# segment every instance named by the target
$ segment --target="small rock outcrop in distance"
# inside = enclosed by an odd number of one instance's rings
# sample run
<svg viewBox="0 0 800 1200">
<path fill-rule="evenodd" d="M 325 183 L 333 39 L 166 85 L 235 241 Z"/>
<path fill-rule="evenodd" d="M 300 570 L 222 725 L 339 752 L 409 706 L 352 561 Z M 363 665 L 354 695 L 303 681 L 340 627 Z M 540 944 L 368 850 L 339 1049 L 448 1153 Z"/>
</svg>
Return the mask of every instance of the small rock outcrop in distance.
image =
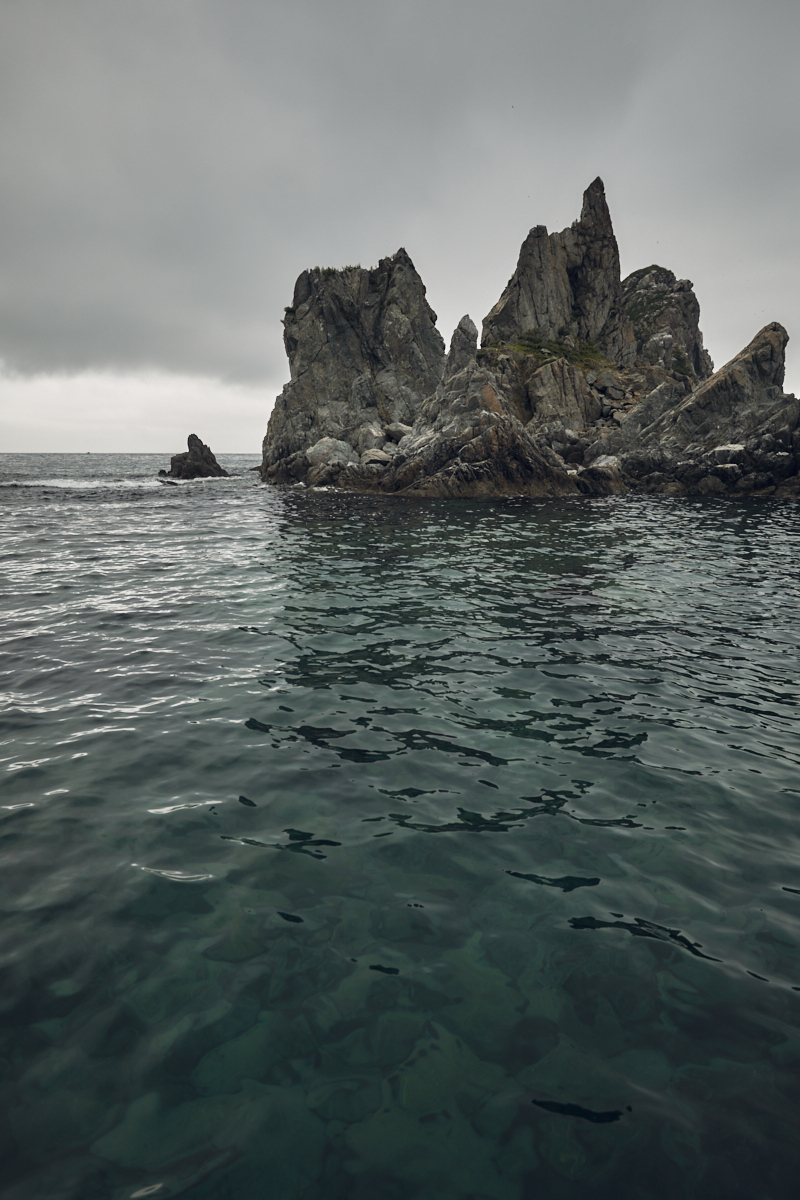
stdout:
<svg viewBox="0 0 800 1200">
<path fill-rule="evenodd" d="M 636 350 L 633 328 L 623 309 L 618 250 L 602 180 L 598 177 L 585 192 L 580 218 L 560 233 L 549 234 L 544 226 L 534 226 L 523 243 L 517 267 L 502 295 L 483 322 L 482 346 L 517 342 L 521 336 L 537 331 L 543 339 L 557 340 L 569 337 L 581 342 L 591 342 L 613 363 L 623 366 L 634 362 Z"/>
<path fill-rule="evenodd" d="M 194 434 L 190 434 L 188 438 L 188 451 L 172 457 L 169 472 L 159 470 L 159 475 L 178 479 L 189 480 L 199 478 L 222 477 L 228 477 L 228 472 L 220 466 L 210 448 L 206 445 Z"/>
<path fill-rule="evenodd" d="M 536 226 L 524 241 L 515 273 L 484 322 L 481 349 L 475 324 L 465 315 L 455 329 L 447 356 L 420 278 L 404 249 L 372 270 L 304 271 L 283 324 L 292 378 L 277 401 L 263 445 L 262 478 L 268 481 L 422 496 L 593 495 L 639 491 L 679 495 L 750 494 L 800 495 L 800 403 L 782 392 L 786 331 L 778 324 L 767 325 L 744 350 L 715 374 L 699 328 L 699 306 L 690 282 L 654 265 L 620 280 L 619 255 L 601 180 L 586 189 L 580 219 L 559 234 Z"/>
<path fill-rule="evenodd" d="M 284 341 L 290 365 L 291 379 L 276 402 L 263 447 L 263 478 L 282 483 L 310 477 L 316 485 L 333 481 L 345 452 L 339 447 L 324 446 L 335 458 L 318 451 L 313 462 L 305 453 L 325 440 L 346 444 L 355 462 L 366 451 L 380 449 L 386 440 L 383 428 L 398 422 L 411 426 L 425 398 L 437 388 L 444 366 L 444 343 L 435 325 L 436 315 L 427 303 L 424 286 L 407 252 L 401 248 L 393 257 L 382 259 L 374 270 L 357 267 L 304 271 L 296 282 L 293 300 L 284 317 Z"/>
</svg>

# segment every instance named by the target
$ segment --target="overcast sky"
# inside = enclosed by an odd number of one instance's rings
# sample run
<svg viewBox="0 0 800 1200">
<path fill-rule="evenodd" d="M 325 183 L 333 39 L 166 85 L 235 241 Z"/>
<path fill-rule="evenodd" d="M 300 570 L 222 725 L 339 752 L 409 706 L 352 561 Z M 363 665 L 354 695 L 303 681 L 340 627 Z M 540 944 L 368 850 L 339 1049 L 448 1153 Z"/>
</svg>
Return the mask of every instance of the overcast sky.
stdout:
<svg viewBox="0 0 800 1200">
<path fill-rule="evenodd" d="M 424 279 L 445 340 L 465 311 L 480 325 L 515 266 L 520 243 L 534 223 L 560 230 L 579 215 L 582 191 L 598 173 L 604 178 L 624 273 L 655 261 L 694 281 L 707 348 L 719 367 L 773 319 L 791 333 L 786 388 L 800 392 L 800 243 L 798 239 L 800 0 L 173 0 L 2 0 L 0 7 L 0 359 L 0 450 L 179 450 L 193 430 L 219 451 L 258 451 L 274 397 L 288 377 L 279 321 L 300 270 L 315 265 L 371 264 L 404 245 Z"/>
</svg>

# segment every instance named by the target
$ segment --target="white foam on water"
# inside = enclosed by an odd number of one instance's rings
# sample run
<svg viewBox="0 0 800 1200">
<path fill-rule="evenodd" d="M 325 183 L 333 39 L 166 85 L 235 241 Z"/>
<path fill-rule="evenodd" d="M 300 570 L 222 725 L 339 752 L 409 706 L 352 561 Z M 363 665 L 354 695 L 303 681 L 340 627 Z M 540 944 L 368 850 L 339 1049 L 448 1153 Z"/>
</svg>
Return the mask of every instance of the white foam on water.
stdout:
<svg viewBox="0 0 800 1200">
<path fill-rule="evenodd" d="M 134 863 L 130 865 L 144 871 L 166 879 L 178 882 L 199 882 L 212 879 L 216 876 L 212 874 L 202 873 L 191 873 L 158 869 Z"/>
<path fill-rule="evenodd" d="M 30 488 L 84 491 L 111 491 L 135 488 L 153 489 L 162 485 L 158 478 L 134 477 L 123 479 L 107 480 L 92 478 L 73 478 L 55 477 L 40 479 L 16 479 L 0 481 L 0 487 Z"/>
</svg>

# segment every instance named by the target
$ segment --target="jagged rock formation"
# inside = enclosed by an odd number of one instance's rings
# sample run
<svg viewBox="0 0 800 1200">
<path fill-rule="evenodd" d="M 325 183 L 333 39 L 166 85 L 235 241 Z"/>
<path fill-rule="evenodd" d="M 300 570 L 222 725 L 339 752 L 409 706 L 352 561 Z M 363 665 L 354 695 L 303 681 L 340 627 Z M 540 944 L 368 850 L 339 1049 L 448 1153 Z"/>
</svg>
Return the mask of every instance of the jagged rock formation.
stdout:
<svg viewBox="0 0 800 1200">
<path fill-rule="evenodd" d="M 786 331 L 770 324 L 738 356 L 714 375 L 699 327 L 699 305 L 689 282 L 658 266 L 647 267 L 620 281 L 618 249 L 600 179 L 587 188 L 580 218 L 568 229 L 553 235 L 536 226 L 525 239 L 515 274 L 484 322 L 481 349 L 470 317 L 458 322 L 447 357 L 420 278 L 404 249 L 372 270 L 308 271 L 299 277 L 283 326 L 292 379 L 277 401 L 264 442 L 262 476 L 265 480 L 429 496 L 606 494 L 631 490 L 677 494 L 754 493 L 800 494 L 800 403 L 782 392 Z"/>
<path fill-rule="evenodd" d="M 732 490 L 743 492 L 773 488 L 797 474 L 800 451 L 800 401 L 782 393 L 787 332 L 779 323 L 767 325 L 742 352 L 693 391 L 680 381 L 662 384 L 633 410 L 616 431 L 607 434 L 586 450 L 587 461 L 616 456 L 621 471 L 645 490 L 708 494 Z"/>
<path fill-rule="evenodd" d="M 592 342 L 613 363 L 623 366 L 634 362 L 635 348 L 633 328 L 623 309 L 618 250 L 602 182 L 598 177 L 584 194 L 581 216 L 569 229 L 549 235 L 545 226 L 534 226 L 522 246 L 517 267 L 500 299 L 484 320 L 482 346 L 517 342 L 522 335 L 536 332 L 545 339 L 561 339 L 569 337 L 581 342 Z"/>
<path fill-rule="evenodd" d="M 699 325 L 700 308 L 690 280 L 677 280 L 674 273 L 655 264 L 632 273 L 622 282 L 623 308 L 632 324 L 636 340 L 636 357 L 640 362 L 682 373 L 699 380 L 707 378 L 713 371 L 713 362 L 704 347 Z"/>
<path fill-rule="evenodd" d="M 435 325 L 436 315 L 427 303 L 424 286 L 406 251 L 401 248 L 393 257 L 383 259 L 373 271 L 354 266 L 340 271 L 314 269 L 301 273 L 295 286 L 293 301 L 284 318 L 284 342 L 290 363 L 291 379 L 276 402 L 263 448 L 264 477 L 280 483 L 310 477 L 309 483 L 332 483 L 349 454 L 351 461 L 384 443 L 383 427 L 398 422 L 412 424 L 423 400 L 438 387 L 444 364 L 444 343 Z M 305 453 L 317 447 L 310 459 Z"/>
<path fill-rule="evenodd" d="M 188 451 L 171 457 L 170 472 L 159 471 L 159 475 L 186 480 L 210 477 L 228 477 L 228 472 L 221 467 L 209 447 L 203 443 L 197 435 L 191 433 L 188 438 Z"/>
<path fill-rule="evenodd" d="M 513 494 L 544 495 L 578 494 L 577 483 L 561 469 L 562 464 L 548 447 L 539 445 L 526 431 L 524 425 L 512 411 L 494 375 L 476 362 L 477 330 L 468 316 L 463 318 L 454 332 L 441 383 L 424 404 L 413 429 L 408 429 L 395 445 L 390 445 L 387 463 L 367 458 L 365 477 L 364 467 L 348 467 L 340 477 L 340 484 L 362 490 L 377 486 L 384 491 L 401 491 L 421 496 L 456 496 Z"/>
</svg>

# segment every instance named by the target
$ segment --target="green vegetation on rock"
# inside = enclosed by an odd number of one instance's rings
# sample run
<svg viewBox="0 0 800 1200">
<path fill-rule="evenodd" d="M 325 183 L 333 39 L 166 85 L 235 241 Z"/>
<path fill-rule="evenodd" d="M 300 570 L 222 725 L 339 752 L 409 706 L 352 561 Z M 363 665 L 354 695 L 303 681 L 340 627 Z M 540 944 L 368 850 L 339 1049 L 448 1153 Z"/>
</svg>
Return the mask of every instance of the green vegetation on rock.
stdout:
<svg viewBox="0 0 800 1200">
<path fill-rule="evenodd" d="M 609 368 L 614 369 L 614 364 L 604 356 L 593 341 L 587 341 L 571 344 L 566 341 L 547 338 L 540 330 L 535 329 L 522 334 L 516 342 L 497 343 L 478 351 L 478 359 L 490 363 L 493 357 L 503 354 L 509 354 L 535 360 L 537 368 L 562 358 L 566 359 L 570 364 L 585 370 L 601 370 Z"/>
<path fill-rule="evenodd" d="M 328 278 L 342 274 L 350 271 L 362 269 L 360 264 L 351 264 L 339 268 L 327 267 L 323 268 L 315 267 L 314 271 L 321 274 L 323 278 Z"/>
</svg>

